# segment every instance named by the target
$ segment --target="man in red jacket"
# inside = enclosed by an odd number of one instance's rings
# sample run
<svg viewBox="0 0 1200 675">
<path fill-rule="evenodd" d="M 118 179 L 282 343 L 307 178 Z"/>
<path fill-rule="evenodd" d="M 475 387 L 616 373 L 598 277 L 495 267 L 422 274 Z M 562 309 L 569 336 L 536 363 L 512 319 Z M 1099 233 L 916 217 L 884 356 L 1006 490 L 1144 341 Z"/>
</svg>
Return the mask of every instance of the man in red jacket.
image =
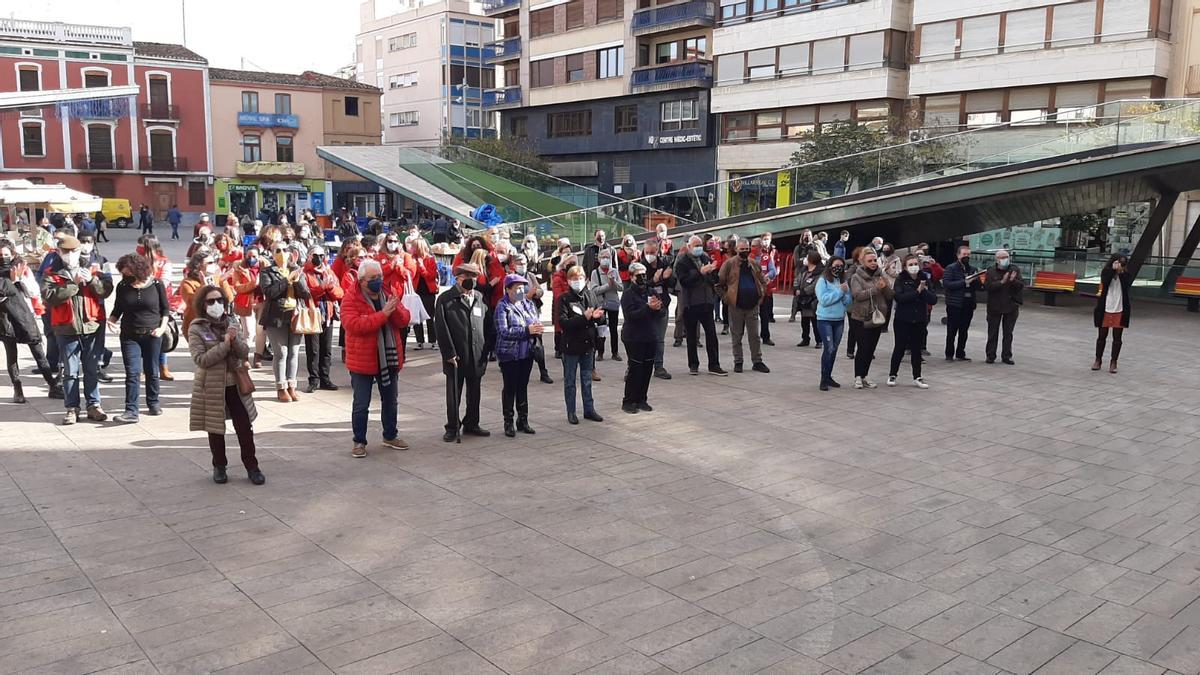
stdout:
<svg viewBox="0 0 1200 675">
<path fill-rule="evenodd" d="M 400 302 L 400 289 L 384 287 L 383 271 L 378 261 L 367 259 L 358 268 L 358 284 L 342 301 L 342 321 L 346 335 L 346 366 L 350 373 L 353 392 L 352 415 L 353 443 L 352 456 L 356 458 L 366 457 L 368 409 L 372 398 L 371 387 L 377 384 L 380 395 L 384 445 L 399 450 L 407 450 L 410 446 L 397 435 L 397 384 L 398 374 L 403 365 L 403 355 L 400 346 L 400 331 L 410 322 L 410 313 Z"/>
<path fill-rule="evenodd" d="M 320 310 L 323 329 L 322 333 L 305 335 L 305 348 L 308 376 L 308 393 L 313 393 L 318 389 L 329 391 L 338 391 L 338 386 L 331 381 L 330 370 L 333 335 L 333 326 L 339 315 L 339 307 L 344 294 L 343 289 L 327 263 L 327 251 L 322 247 L 316 246 L 309 249 L 309 260 L 305 262 L 304 269 L 305 279 L 310 291 L 311 298 Z"/>
</svg>

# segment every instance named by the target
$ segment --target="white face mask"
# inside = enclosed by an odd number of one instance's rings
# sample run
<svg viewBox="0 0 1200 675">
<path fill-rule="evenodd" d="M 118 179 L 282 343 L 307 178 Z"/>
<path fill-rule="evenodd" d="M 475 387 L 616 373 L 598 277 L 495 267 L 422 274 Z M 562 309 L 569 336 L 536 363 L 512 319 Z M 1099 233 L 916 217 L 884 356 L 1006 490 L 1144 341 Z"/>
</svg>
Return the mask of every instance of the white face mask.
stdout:
<svg viewBox="0 0 1200 675">
<path fill-rule="evenodd" d="M 209 263 L 205 268 L 206 273 L 210 276 L 216 276 L 219 271 L 218 265 L 214 263 Z"/>
<path fill-rule="evenodd" d="M 583 279 L 571 279 L 569 283 L 570 288 L 576 292 L 582 292 L 586 285 L 586 281 Z"/>
<path fill-rule="evenodd" d="M 225 308 L 223 304 L 215 304 L 217 305 L 208 304 L 206 307 L 206 312 L 209 317 L 215 320 L 219 320 L 225 315 Z"/>
<path fill-rule="evenodd" d="M 79 249 L 81 256 L 90 256 L 94 248 L 94 243 L 81 243 Z"/>
<path fill-rule="evenodd" d="M 515 271 L 517 274 L 524 275 L 527 273 L 527 267 L 524 265 L 519 265 L 515 267 Z"/>
<path fill-rule="evenodd" d="M 62 259 L 67 268 L 74 269 L 79 266 L 80 253 L 77 251 L 73 251 L 61 254 Z"/>
<path fill-rule="evenodd" d="M 399 250 L 399 243 L 394 241 L 387 242 L 387 247 L 388 251 L 394 253 Z"/>
<path fill-rule="evenodd" d="M 509 256 L 505 253 L 501 253 L 497 254 L 497 260 L 502 263 L 506 262 L 508 257 Z"/>
<path fill-rule="evenodd" d="M 915 276 L 920 272 L 920 265 L 910 265 L 906 267 L 910 275 Z"/>
<path fill-rule="evenodd" d="M 657 258 L 656 254 L 645 253 L 643 257 L 646 262 L 650 263 L 654 263 Z"/>
<path fill-rule="evenodd" d="M 300 237 L 306 239 L 311 236 L 311 229 L 307 227 L 303 227 L 300 231 Z"/>
</svg>

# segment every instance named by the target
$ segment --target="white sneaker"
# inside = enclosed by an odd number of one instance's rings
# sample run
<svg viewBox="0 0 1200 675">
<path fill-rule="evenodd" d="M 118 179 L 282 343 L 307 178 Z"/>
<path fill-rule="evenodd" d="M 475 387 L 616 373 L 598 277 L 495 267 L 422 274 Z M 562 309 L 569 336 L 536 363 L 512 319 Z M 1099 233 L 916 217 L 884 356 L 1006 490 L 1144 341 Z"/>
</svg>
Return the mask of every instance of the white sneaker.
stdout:
<svg viewBox="0 0 1200 675">
<path fill-rule="evenodd" d="M 886 383 L 888 387 L 894 387 L 896 384 L 897 376 L 893 375 L 889 375 Z"/>
<path fill-rule="evenodd" d="M 924 381 L 922 377 L 917 377 L 919 378 L 914 378 L 913 382 L 915 387 L 922 389 L 928 389 L 929 385 Z"/>
<path fill-rule="evenodd" d="M 863 387 L 870 389 L 877 388 L 877 385 L 865 377 L 862 377 L 862 383 Z"/>
<path fill-rule="evenodd" d="M 853 388 L 856 389 L 862 389 L 864 386 L 864 382 L 863 378 L 859 377 L 855 377 Z"/>
</svg>

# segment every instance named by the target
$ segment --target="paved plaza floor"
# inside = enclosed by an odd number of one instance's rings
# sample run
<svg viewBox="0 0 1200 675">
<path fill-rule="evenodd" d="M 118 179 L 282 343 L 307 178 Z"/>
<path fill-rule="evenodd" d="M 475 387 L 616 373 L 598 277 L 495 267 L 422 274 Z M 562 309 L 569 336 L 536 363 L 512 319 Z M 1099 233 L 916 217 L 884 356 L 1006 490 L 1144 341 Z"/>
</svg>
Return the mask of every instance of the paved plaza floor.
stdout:
<svg viewBox="0 0 1200 675">
<path fill-rule="evenodd" d="M 1145 673 L 1200 672 L 1200 401 L 1196 359 L 1198 318 L 1177 307 L 1137 305 L 1119 376 L 1089 371 L 1094 334 L 1090 306 L 1039 307 L 1032 297 L 1017 327 L 1016 366 L 983 364 L 981 320 L 968 347 L 973 363 L 947 364 L 937 356 L 941 327 L 935 322 L 927 392 L 912 388 L 905 363 L 897 389 L 818 391 L 818 351 L 795 348 L 800 324 L 775 323 L 776 347 L 765 347 L 771 374 L 687 377 L 684 349 L 667 349 L 675 380 L 651 384 L 652 414 L 619 412 L 622 364 L 604 360 L 595 392 L 604 423 L 567 424 L 560 385 L 531 384 L 534 436 L 501 436 L 498 369 L 486 377 L 483 420 L 493 437 L 443 443 L 443 379 L 433 353 L 410 350 L 401 385 L 401 431 L 411 451 L 381 448 L 375 409 L 369 458 L 350 458 L 349 389 L 303 396 L 301 403 L 277 404 L 262 370 L 256 429 L 267 485 L 255 488 L 234 465 L 229 485 L 212 484 L 206 440 L 186 430 L 191 373 L 183 351 L 171 355 L 178 381 L 164 385 L 166 414 L 134 426 L 57 424 L 62 408 L 39 388 L 29 406 L 0 405 L 0 672 L 523 673 Z M 892 337 L 883 336 L 873 375 L 883 381 Z M 120 409 L 121 378 L 103 390 L 110 413 Z M 836 374 L 847 386 L 853 378 L 843 357 Z M 722 337 L 723 364 L 731 369 L 728 337 Z"/>
</svg>

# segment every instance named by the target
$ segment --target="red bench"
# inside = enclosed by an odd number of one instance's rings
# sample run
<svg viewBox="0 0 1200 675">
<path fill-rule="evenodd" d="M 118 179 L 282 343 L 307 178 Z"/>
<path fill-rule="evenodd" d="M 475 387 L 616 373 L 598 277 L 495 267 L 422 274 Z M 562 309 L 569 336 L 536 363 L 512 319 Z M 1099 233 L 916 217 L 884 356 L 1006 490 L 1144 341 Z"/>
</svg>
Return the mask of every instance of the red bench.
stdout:
<svg viewBox="0 0 1200 675">
<path fill-rule="evenodd" d="M 1187 310 L 1190 312 L 1196 312 L 1200 311 L 1200 277 L 1180 277 L 1176 280 L 1172 296 L 1187 298 Z"/>
<path fill-rule="evenodd" d="M 1056 296 L 1065 293 L 1075 293 L 1077 278 L 1075 273 L 1043 271 L 1039 271 L 1035 273 L 1033 282 L 1029 288 L 1043 293 L 1045 306 L 1056 306 Z"/>
</svg>

